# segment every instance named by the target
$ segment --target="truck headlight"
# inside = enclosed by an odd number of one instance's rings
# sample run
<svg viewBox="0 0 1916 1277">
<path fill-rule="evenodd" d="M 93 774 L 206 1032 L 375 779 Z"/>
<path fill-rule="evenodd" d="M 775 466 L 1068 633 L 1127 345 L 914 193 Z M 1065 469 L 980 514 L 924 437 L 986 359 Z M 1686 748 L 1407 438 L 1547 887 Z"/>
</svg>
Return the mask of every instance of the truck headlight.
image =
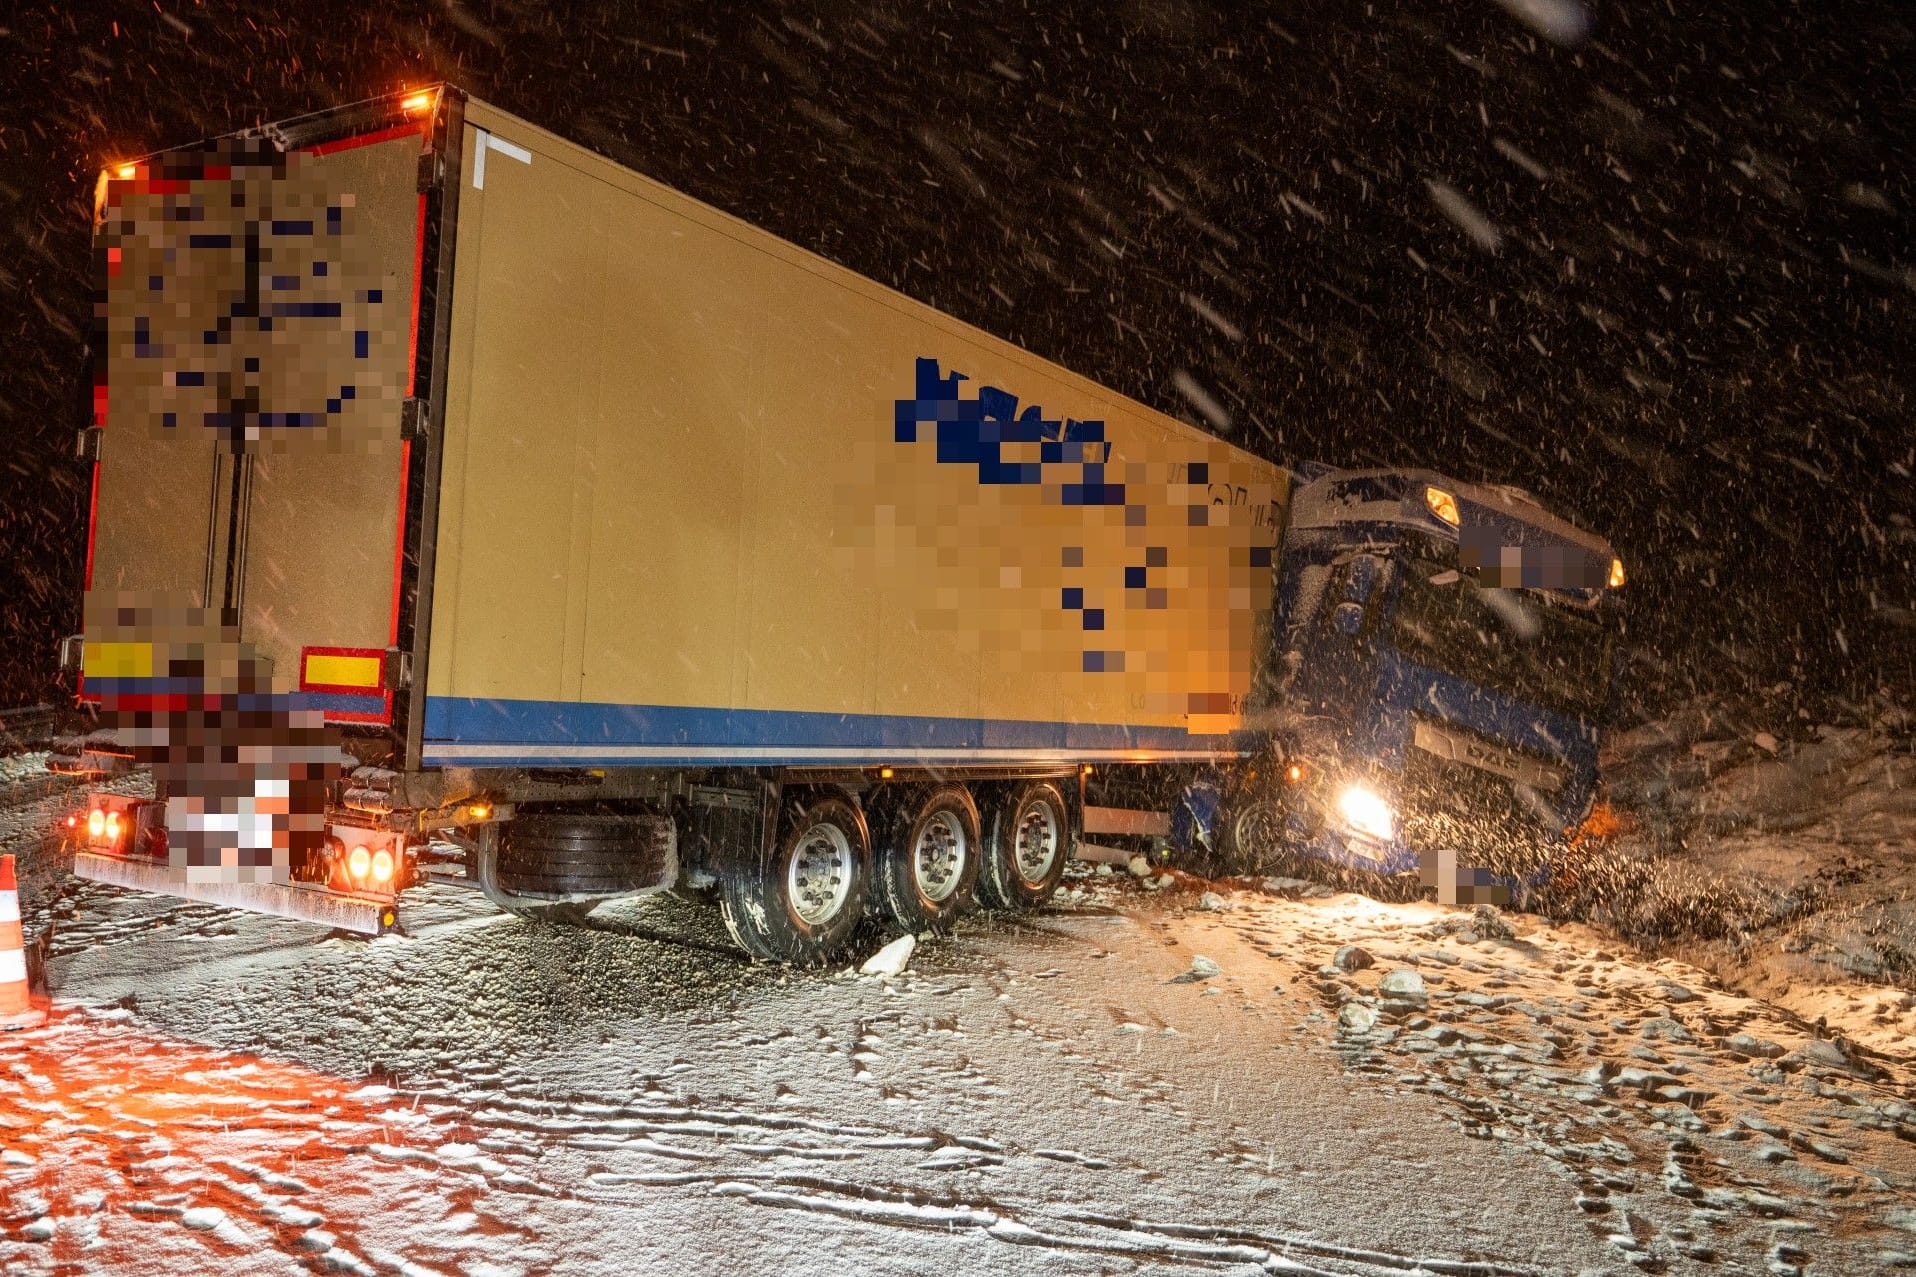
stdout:
<svg viewBox="0 0 1916 1277">
<path fill-rule="evenodd" d="M 1337 810 L 1345 825 L 1356 833 L 1382 841 L 1389 841 L 1394 836 L 1395 816 L 1390 804 L 1375 792 L 1361 785 L 1353 784 L 1345 787 L 1337 798 Z"/>
</svg>

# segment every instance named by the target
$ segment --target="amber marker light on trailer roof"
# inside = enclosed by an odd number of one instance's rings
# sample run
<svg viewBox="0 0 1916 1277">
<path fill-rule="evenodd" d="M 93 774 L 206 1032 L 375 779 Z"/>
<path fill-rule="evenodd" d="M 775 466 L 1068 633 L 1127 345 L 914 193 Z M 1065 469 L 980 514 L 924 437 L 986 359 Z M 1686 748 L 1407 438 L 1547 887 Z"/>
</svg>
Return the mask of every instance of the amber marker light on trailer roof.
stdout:
<svg viewBox="0 0 1916 1277">
<path fill-rule="evenodd" d="M 401 109 L 409 113 L 413 113 L 424 110 L 430 107 L 434 100 L 434 94 L 429 91 L 422 91 L 405 96 L 401 102 Z"/>
<path fill-rule="evenodd" d="M 117 178 L 124 180 L 133 178 L 137 171 L 137 165 L 130 163 L 113 166 L 113 171 Z"/>
</svg>

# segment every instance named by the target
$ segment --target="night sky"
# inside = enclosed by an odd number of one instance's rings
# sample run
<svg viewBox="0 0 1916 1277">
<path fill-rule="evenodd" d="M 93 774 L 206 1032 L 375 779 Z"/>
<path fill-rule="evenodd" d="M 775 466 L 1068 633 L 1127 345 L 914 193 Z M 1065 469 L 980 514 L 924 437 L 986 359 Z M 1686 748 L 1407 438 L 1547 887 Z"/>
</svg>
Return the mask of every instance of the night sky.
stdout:
<svg viewBox="0 0 1916 1277">
<path fill-rule="evenodd" d="M 1916 687 L 1916 231 L 1916 18 L 1906 3 L 1573 6 L 1562 0 L 1456 0 L 1435 4 L 981 3 L 593 4 L 575 21 L 528 2 L 266 4 L 91 1 L 11 6 L 0 42 L 0 707 L 50 696 L 55 639 L 76 629 L 87 494 L 70 444 L 84 418 L 90 199 L 99 166 L 127 156 L 440 78 L 1139 399 L 1283 461 L 1423 465 L 1520 486 L 1615 541 L 1631 569 L 1632 695 L 1648 710 L 1698 686 L 1733 693 L 1786 678 L 1821 697 Z"/>
</svg>

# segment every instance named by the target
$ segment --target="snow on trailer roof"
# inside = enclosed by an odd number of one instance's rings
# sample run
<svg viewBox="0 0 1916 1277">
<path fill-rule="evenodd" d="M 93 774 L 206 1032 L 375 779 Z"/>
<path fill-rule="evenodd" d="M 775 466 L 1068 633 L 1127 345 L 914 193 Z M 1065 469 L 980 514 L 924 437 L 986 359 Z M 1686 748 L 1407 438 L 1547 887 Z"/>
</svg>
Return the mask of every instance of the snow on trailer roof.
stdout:
<svg viewBox="0 0 1916 1277">
<path fill-rule="evenodd" d="M 296 150 L 339 134 L 341 128 L 380 118 L 428 120 L 449 84 L 436 82 L 413 89 L 396 91 L 326 107 L 283 119 L 271 120 L 125 157 L 104 167 L 114 171 L 177 152 L 193 152 L 219 142 L 241 139 L 270 139 L 283 150 Z"/>
</svg>

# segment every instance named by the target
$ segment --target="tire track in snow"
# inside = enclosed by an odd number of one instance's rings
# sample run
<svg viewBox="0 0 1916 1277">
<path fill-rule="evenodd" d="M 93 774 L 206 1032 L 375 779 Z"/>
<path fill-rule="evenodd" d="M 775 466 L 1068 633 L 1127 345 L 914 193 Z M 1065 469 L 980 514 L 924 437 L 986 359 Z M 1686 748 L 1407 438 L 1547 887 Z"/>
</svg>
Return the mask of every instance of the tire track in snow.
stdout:
<svg viewBox="0 0 1916 1277">
<path fill-rule="evenodd" d="M 501 1195 L 560 1197 L 559 1190 L 484 1153 L 459 1110 L 347 1081 L 295 1066 L 152 1037 L 125 1011 L 59 1013 L 44 1027 L 9 1036 L 9 1085 L 0 1089 L 0 1192 L 16 1208 L 0 1238 L 0 1269 L 13 1272 L 136 1271 L 242 1272 L 310 1263 L 338 1271 L 431 1273 L 469 1253 L 474 1229 L 504 1230 L 532 1254 L 539 1239 L 489 1204 Z M 372 1238 L 405 1235 L 410 1256 Z"/>
<path fill-rule="evenodd" d="M 520 1093 L 513 1086 L 478 1087 L 456 1080 L 427 1090 L 438 1101 L 468 1104 L 474 1129 L 507 1130 L 540 1143 L 621 1156 L 646 1168 L 590 1171 L 579 1197 L 615 1205 L 640 1201 L 647 1190 L 694 1190 L 760 1207 L 811 1212 L 882 1229 L 971 1233 L 1004 1244 L 1209 1268 L 1223 1264 L 1254 1264 L 1269 1272 L 1338 1277 L 1421 1272 L 1457 1277 L 1528 1277 L 1532 1270 L 1491 1262 L 1408 1255 L 1220 1224 L 1151 1222 L 1095 1212 L 1011 1204 L 1000 1198 L 895 1186 L 885 1174 L 962 1170 L 1024 1158 L 1096 1172 L 1115 1169 L 1103 1159 L 1061 1148 L 1022 1150 L 989 1139 L 937 1130 L 906 1130 L 682 1101 L 659 1091 L 631 1103 L 588 1096 L 558 1097 Z M 909 1154 L 908 1164 L 875 1167 L 880 1177 L 850 1180 L 821 1177 L 811 1166 L 868 1161 L 886 1154 Z"/>
</svg>

